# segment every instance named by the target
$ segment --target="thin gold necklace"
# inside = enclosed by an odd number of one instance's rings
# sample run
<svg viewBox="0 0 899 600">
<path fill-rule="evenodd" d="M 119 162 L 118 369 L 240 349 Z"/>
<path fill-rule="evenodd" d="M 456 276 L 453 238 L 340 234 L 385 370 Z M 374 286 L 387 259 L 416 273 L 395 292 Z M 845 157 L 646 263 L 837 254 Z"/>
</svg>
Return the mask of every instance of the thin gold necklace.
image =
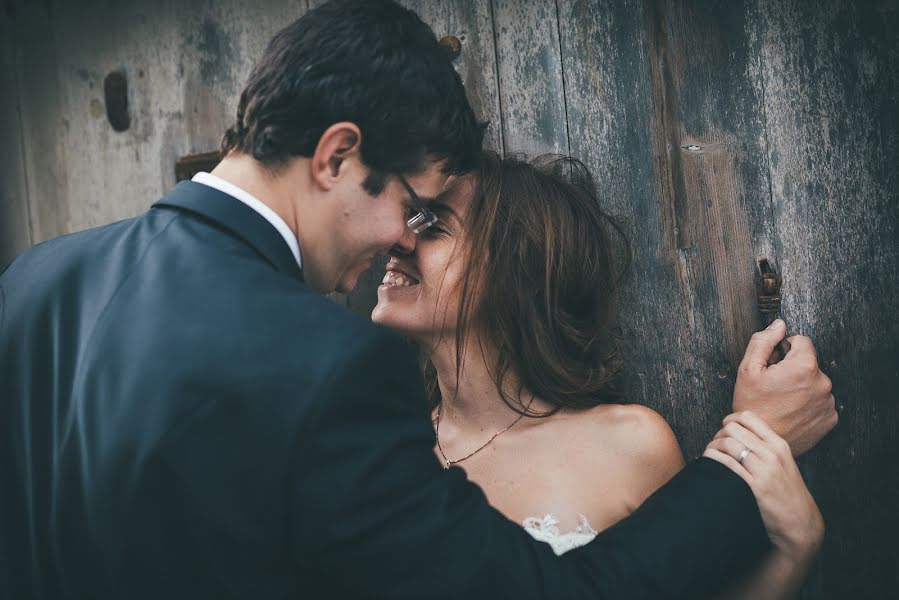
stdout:
<svg viewBox="0 0 899 600">
<path fill-rule="evenodd" d="M 439 451 L 444 461 L 443 469 L 447 469 L 451 466 L 460 463 L 476 454 L 485 448 L 497 437 L 501 434 L 507 431 L 519 422 L 527 412 L 533 399 L 533 397 L 525 409 L 525 412 L 520 414 L 510 425 L 496 433 L 491 437 L 481 446 L 467 455 L 461 458 L 453 460 L 448 459 L 445 454 L 440 443 L 439 436 L 439 431 L 440 419 L 442 407 L 442 403 L 438 405 L 435 431 L 435 435 Z"/>
</svg>

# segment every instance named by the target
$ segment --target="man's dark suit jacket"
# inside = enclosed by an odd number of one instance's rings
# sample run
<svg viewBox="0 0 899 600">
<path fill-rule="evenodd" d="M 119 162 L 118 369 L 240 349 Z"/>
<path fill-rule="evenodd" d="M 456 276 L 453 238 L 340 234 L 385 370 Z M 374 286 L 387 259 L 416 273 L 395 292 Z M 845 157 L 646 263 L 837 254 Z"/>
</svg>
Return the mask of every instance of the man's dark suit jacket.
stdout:
<svg viewBox="0 0 899 600">
<path fill-rule="evenodd" d="M 259 598 L 699 598 L 756 560 L 769 545 L 749 486 L 717 462 L 696 460 L 631 517 L 599 535 L 595 541 L 560 558 L 494 510 L 459 468 L 444 471 L 433 454 L 434 436 L 415 359 L 399 337 L 352 314 L 308 288 L 284 240 L 264 218 L 230 196 L 195 182 L 184 182 L 140 217 L 38 244 L 15 260 L 0 278 L 0 597 L 15 599 Z"/>
</svg>

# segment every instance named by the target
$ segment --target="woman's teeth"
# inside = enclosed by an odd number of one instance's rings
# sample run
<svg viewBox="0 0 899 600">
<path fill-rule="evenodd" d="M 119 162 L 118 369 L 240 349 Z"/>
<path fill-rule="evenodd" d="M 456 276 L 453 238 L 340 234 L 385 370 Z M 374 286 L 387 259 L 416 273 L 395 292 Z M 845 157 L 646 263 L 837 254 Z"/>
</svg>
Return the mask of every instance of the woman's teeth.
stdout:
<svg viewBox="0 0 899 600">
<path fill-rule="evenodd" d="M 388 271 L 385 275 L 381 283 L 385 285 L 402 286 L 411 286 L 416 284 L 417 282 L 401 273 L 393 271 Z"/>
</svg>

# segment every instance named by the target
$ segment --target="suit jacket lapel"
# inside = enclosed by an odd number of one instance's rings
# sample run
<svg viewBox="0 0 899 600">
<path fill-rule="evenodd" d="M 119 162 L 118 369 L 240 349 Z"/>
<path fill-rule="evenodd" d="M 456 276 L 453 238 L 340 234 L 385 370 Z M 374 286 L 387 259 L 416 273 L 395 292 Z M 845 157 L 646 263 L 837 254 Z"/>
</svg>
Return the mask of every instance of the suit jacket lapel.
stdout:
<svg viewBox="0 0 899 600">
<path fill-rule="evenodd" d="M 174 207 L 198 214 L 212 220 L 227 229 L 250 245 L 278 270 L 302 279 L 302 273 L 292 253 L 281 235 L 264 217 L 242 202 L 228 194 L 206 185 L 190 181 L 183 181 L 171 190 L 169 194 L 153 205 Z"/>
</svg>

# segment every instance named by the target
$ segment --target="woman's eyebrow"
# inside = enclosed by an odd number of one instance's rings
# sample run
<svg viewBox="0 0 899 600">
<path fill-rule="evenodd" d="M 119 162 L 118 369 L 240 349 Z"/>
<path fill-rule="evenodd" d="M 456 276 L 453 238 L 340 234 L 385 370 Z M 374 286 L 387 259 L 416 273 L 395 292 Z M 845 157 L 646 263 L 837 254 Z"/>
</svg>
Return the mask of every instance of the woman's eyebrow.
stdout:
<svg viewBox="0 0 899 600">
<path fill-rule="evenodd" d="M 434 200 L 433 202 L 429 204 L 429 208 L 440 216 L 448 214 L 452 216 L 457 222 L 461 222 L 461 220 L 456 212 L 448 205 L 438 200 Z"/>
</svg>

